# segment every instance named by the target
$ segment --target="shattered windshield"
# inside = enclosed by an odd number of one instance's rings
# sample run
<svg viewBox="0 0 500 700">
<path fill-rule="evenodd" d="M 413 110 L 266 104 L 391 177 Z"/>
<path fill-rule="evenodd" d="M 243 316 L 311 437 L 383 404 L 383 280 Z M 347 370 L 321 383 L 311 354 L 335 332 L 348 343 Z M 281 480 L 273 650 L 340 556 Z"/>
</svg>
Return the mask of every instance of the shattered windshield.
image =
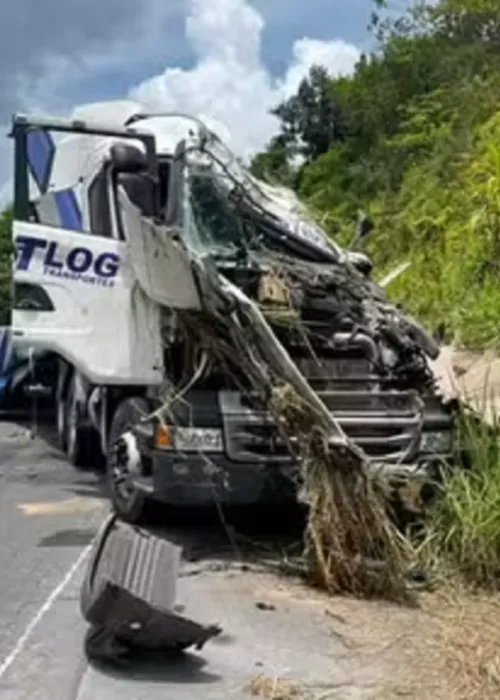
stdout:
<svg viewBox="0 0 500 700">
<path fill-rule="evenodd" d="M 250 202 L 228 183 L 229 178 L 219 173 L 209 172 L 200 172 L 195 169 L 189 173 L 187 180 L 187 224 L 185 232 L 186 242 L 192 249 L 202 254 L 208 253 L 218 259 L 239 260 L 246 259 L 250 250 L 256 253 L 265 249 L 313 260 L 327 262 L 323 256 L 330 251 L 317 247 L 311 248 L 312 241 L 310 237 L 294 236 L 287 225 L 287 221 Z"/>
<path fill-rule="evenodd" d="M 336 259 L 341 255 L 341 250 L 315 222 L 306 212 L 293 192 L 282 187 L 275 187 L 259 181 L 253 176 L 240 160 L 215 134 L 211 134 L 211 138 L 207 150 L 215 159 L 227 176 L 223 178 L 226 188 L 231 181 L 230 189 L 238 186 L 243 188 L 254 206 L 267 214 L 279 220 L 279 226 L 284 234 L 313 247 L 330 257 Z"/>
<path fill-rule="evenodd" d="M 215 256 L 231 257 L 246 250 L 246 240 L 242 222 L 230 206 L 227 200 L 215 185 L 214 178 L 208 175 L 191 174 L 188 180 L 188 198 L 189 224 L 187 228 L 188 244 L 201 253 L 209 252 Z"/>
<path fill-rule="evenodd" d="M 232 152 L 213 134 L 202 143 L 196 142 L 187 149 L 187 194 L 188 224 L 186 232 L 187 243 L 200 252 L 227 258 L 244 257 L 250 248 L 255 249 L 262 246 L 318 262 L 331 262 L 339 259 L 341 251 L 319 226 L 303 211 L 295 194 L 283 188 L 272 187 L 255 179 Z"/>
</svg>

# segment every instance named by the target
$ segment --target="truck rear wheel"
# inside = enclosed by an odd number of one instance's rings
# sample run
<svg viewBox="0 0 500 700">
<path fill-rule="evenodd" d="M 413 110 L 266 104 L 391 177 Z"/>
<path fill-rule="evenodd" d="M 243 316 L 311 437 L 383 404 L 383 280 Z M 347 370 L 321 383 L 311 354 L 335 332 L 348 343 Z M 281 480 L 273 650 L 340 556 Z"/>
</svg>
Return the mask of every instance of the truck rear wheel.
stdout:
<svg viewBox="0 0 500 700">
<path fill-rule="evenodd" d="M 87 468 L 93 465 L 90 464 L 92 454 L 90 429 L 83 425 L 81 414 L 81 407 L 76 397 L 76 391 L 75 378 L 73 375 L 69 386 L 65 401 L 65 416 L 64 420 L 65 426 L 65 441 L 67 458 L 71 465 L 78 468 Z"/>
<path fill-rule="evenodd" d="M 107 461 L 106 468 L 110 493 L 110 497 L 115 513 L 130 523 L 137 524 L 144 522 L 149 514 L 150 501 L 144 491 L 137 487 L 134 481 L 134 472 L 143 464 L 145 457 L 138 452 L 135 440 L 130 431 L 144 415 L 150 414 L 150 407 L 146 399 L 142 397 L 130 397 L 120 403 L 113 417 L 108 440 Z"/>
<path fill-rule="evenodd" d="M 58 397 L 56 401 L 56 413 L 57 435 L 58 444 L 61 451 L 65 453 L 67 452 L 67 435 L 66 412 L 67 409 L 66 402 L 63 397 Z"/>
</svg>

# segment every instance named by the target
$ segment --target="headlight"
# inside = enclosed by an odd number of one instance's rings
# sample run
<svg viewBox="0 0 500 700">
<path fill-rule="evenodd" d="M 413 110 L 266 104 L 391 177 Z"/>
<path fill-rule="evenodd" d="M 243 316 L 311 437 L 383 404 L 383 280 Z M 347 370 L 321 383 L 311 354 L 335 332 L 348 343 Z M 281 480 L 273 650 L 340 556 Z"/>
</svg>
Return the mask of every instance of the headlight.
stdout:
<svg viewBox="0 0 500 700">
<path fill-rule="evenodd" d="M 422 433 L 420 445 L 420 450 L 425 453 L 442 454 L 449 454 L 452 450 L 452 436 L 451 431 L 435 431 L 433 432 L 426 432 Z"/>
<path fill-rule="evenodd" d="M 177 451 L 183 451 L 223 452 L 223 442 L 222 431 L 218 429 L 192 428 L 180 428 L 176 427 L 174 433 L 174 446 Z"/>
<path fill-rule="evenodd" d="M 223 452 L 223 439 L 222 430 L 213 428 L 173 427 L 164 428 L 159 425 L 156 432 L 156 447 L 162 449 L 168 449 L 183 452 Z"/>
</svg>

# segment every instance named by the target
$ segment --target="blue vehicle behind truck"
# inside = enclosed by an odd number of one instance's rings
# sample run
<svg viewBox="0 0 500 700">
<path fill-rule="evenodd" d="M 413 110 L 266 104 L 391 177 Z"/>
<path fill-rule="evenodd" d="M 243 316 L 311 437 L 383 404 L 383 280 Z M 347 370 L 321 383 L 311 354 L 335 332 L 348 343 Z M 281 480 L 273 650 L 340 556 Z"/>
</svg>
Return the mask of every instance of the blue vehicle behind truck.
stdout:
<svg viewBox="0 0 500 700">
<path fill-rule="evenodd" d="M 0 415 L 9 418 L 24 418 L 30 416 L 34 405 L 44 413 L 52 414 L 54 386 L 54 363 L 51 357 L 43 353 L 25 352 L 15 344 L 11 326 L 0 326 Z"/>
</svg>

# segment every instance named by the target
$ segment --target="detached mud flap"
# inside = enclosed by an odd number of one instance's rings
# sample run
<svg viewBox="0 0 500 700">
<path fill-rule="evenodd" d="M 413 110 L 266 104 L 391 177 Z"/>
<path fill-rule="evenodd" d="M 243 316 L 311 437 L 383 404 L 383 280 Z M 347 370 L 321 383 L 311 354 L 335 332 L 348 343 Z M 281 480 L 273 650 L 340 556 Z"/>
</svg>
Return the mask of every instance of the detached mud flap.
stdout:
<svg viewBox="0 0 500 700">
<path fill-rule="evenodd" d="M 193 646 L 200 650 L 207 641 L 221 632 L 218 626 L 204 626 L 174 613 L 177 578 L 182 550 L 175 545 L 144 530 L 131 526 L 112 515 L 105 522 L 95 542 L 81 590 L 81 611 L 83 616 L 91 625 L 86 638 L 86 651 L 89 657 L 98 660 L 116 661 L 129 655 L 134 649 L 183 650 Z"/>
</svg>

